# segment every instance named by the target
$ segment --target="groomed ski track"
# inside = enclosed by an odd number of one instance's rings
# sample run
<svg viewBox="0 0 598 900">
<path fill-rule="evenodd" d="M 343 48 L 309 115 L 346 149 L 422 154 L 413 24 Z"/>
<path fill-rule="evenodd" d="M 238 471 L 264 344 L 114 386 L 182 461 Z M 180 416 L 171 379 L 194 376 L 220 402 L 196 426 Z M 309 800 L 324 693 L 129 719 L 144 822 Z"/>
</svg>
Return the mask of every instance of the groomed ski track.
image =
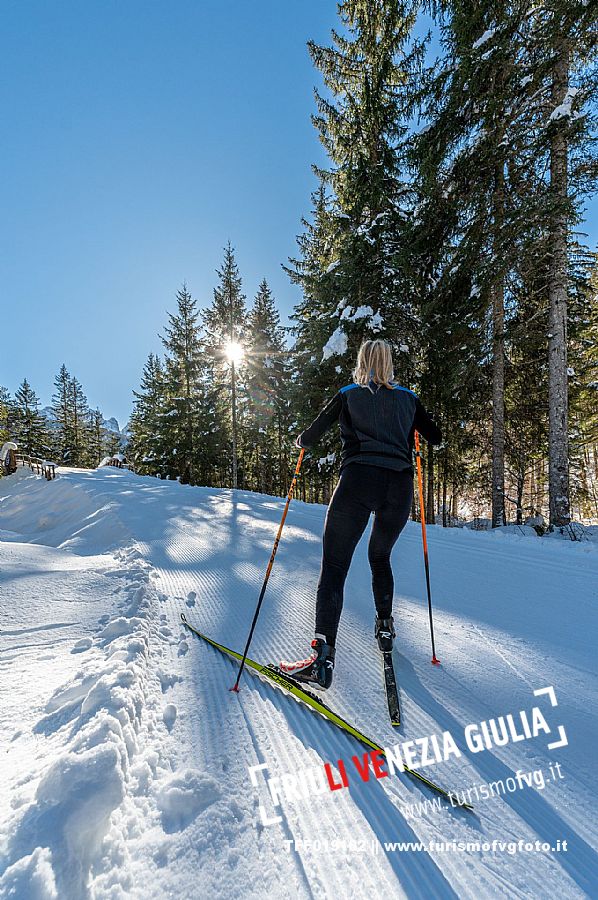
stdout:
<svg viewBox="0 0 598 900">
<path fill-rule="evenodd" d="M 127 845 L 133 897 L 500 897 L 591 896 L 597 875 L 592 726 L 591 706 L 596 695 L 595 658 L 588 637 L 593 630 L 598 558 L 595 547 L 431 528 L 429 537 L 439 668 L 431 666 L 419 526 L 409 523 L 395 550 L 396 672 L 401 694 L 402 726 L 389 725 L 380 661 L 373 636 L 373 614 L 365 540 L 359 546 L 348 578 L 334 684 L 323 699 L 338 713 L 384 745 L 448 730 L 458 739 L 466 725 L 534 706 L 533 689 L 554 685 L 559 701 L 559 719 L 568 729 L 570 744 L 551 754 L 540 739 L 485 751 L 423 770 L 445 788 L 460 790 L 560 762 L 566 779 L 541 791 L 528 788 L 475 804 L 475 813 L 432 806 L 410 819 L 399 808 L 435 798 L 404 776 L 361 785 L 353 777 L 350 789 L 273 808 L 264 790 L 252 787 L 247 767 L 266 762 L 273 777 L 363 753 L 363 748 L 322 719 L 247 672 L 239 696 L 228 691 L 236 676 L 233 664 L 180 627 L 180 612 L 209 636 L 242 651 L 284 501 L 247 492 L 187 487 L 108 469 L 91 472 L 64 469 L 54 484 L 22 479 L 17 490 L 21 520 L 9 523 L 10 503 L 0 509 L 0 527 L 19 534 L 19 541 L 62 546 L 79 555 L 134 548 L 150 567 L 163 639 L 150 646 L 149 665 L 160 671 L 161 702 L 175 705 L 178 716 L 159 746 L 174 777 L 209 779 L 213 788 L 192 815 L 158 816 L 149 790 L 147 815 Z M 305 652 L 313 627 L 313 597 L 318 575 L 324 508 L 293 500 L 250 654 L 264 663 Z M 568 841 L 568 853 L 386 852 L 383 841 L 516 841 Z M 56 531 L 25 529 L 28 488 L 36 493 L 35 504 L 52 503 L 55 517 L 84 495 L 91 533 L 80 534 L 75 514 Z M 335 841 L 335 849 L 288 848 L 288 841 Z M 259 801 L 283 822 L 264 828 L 258 810 Z M 93 531 L 102 515 L 110 517 L 109 527 Z"/>
</svg>

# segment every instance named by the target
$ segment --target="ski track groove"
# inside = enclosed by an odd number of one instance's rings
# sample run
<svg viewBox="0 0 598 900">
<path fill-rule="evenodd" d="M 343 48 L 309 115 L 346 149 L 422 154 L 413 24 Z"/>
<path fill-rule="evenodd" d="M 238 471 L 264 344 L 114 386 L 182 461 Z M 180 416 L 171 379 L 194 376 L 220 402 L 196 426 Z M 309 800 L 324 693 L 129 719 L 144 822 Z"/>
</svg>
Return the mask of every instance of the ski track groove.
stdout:
<svg viewBox="0 0 598 900">
<path fill-rule="evenodd" d="M 255 495 L 147 481 L 122 473 L 106 484 L 86 474 L 84 485 L 74 488 L 121 504 L 122 526 L 138 544 L 157 576 L 156 587 L 166 597 L 160 607 L 174 633 L 171 641 L 161 640 L 161 664 L 184 679 L 164 691 L 163 701 L 174 699 L 180 712 L 166 764 L 175 772 L 193 766 L 221 780 L 225 773 L 232 792 L 257 812 L 257 793 L 250 783 L 247 766 L 267 761 L 275 774 L 292 773 L 306 766 L 362 754 L 366 748 L 287 696 L 246 673 L 240 695 L 227 693 L 235 673 L 235 666 L 181 625 L 181 610 L 201 630 L 239 651 L 247 634 L 284 501 Z M 581 886 L 590 888 L 596 852 L 580 836 L 574 799 L 581 791 L 575 780 L 569 792 L 571 807 L 552 808 L 549 792 L 524 791 L 482 804 L 473 816 L 461 810 L 428 811 L 417 819 L 407 820 L 398 807 L 430 797 L 428 790 L 405 775 L 369 784 L 358 784 L 316 800 L 283 805 L 284 835 L 298 839 L 332 837 L 373 840 L 498 840 L 541 837 L 546 831 L 572 838 L 567 855 L 525 854 L 515 883 L 502 875 L 503 856 L 474 856 L 457 853 L 396 853 L 362 854 L 284 853 L 278 825 L 260 830 L 256 822 L 241 834 L 244 848 L 256 853 L 278 896 L 315 898 L 346 895 L 349 882 L 352 897 L 518 897 L 544 897 L 549 883 L 552 895 L 585 896 Z M 417 611 L 412 578 L 405 597 L 395 592 L 395 617 L 400 624 L 400 659 L 395 659 L 403 720 L 399 730 L 389 725 L 380 662 L 373 635 L 374 606 L 364 613 L 363 591 L 369 588 L 365 540 L 359 545 L 348 580 L 335 683 L 324 699 L 336 711 L 385 747 L 414 736 L 461 729 L 465 724 L 506 711 L 494 704 L 511 690 L 529 704 L 530 679 L 512 662 L 529 656 L 507 630 L 500 632 L 508 642 L 506 656 L 495 647 L 496 625 L 472 614 L 467 631 L 462 624 L 467 615 L 457 607 L 436 611 L 437 634 L 448 637 L 446 659 L 439 671 L 430 667 L 423 598 Z M 313 630 L 313 594 L 317 580 L 324 509 L 293 502 L 251 650 L 252 656 L 264 663 L 303 654 Z M 446 788 L 459 789 L 513 774 L 508 759 L 522 757 L 508 747 L 424 770 Z M 468 561 L 476 557 L 495 566 L 503 541 L 496 537 L 496 548 L 464 534 L 462 542 L 440 531 L 429 536 L 436 566 L 467 572 Z M 549 578 L 561 576 L 563 553 L 557 542 L 553 559 L 544 558 L 519 543 L 512 568 L 522 570 L 530 564 Z M 402 559 L 421 559 L 420 534 L 408 527 L 398 542 L 395 571 L 400 588 Z M 494 650 L 478 671 L 463 652 L 473 631 Z M 131 499 L 118 497 L 121 481 L 137 490 L 151 507 L 140 517 Z M 249 871 L 239 887 L 242 896 L 266 898 L 265 887 Z M 550 758 L 535 747 L 524 753 L 532 768 Z M 352 660 L 360 661 L 358 689 L 348 675 Z M 552 673 L 549 652 L 542 646 L 545 673 Z M 586 832 L 594 836 L 595 825 L 584 821 Z M 179 655 L 183 636 L 190 649 Z M 302 555 L 299 577 L 294 553 Z M 187 602 L 190 590 L 196 593 L 195 603 Z M 491 682 L 495 693 L 488 695 L 483 691 Z M 186 841 L 194 841 L 192 824 Z"/>
<path fill-rule="evenodd" d="M 224 593 L 231 588 L 225 575 L 217 576 L 202 570 L 202 563 L 210 559 L 212 554 L 203 546 L 203 538 L 194 538 L 182 529 L 176 531 L 184 536 L 184 543 L 175 554 L 190 567 L 184 572 L 159 569 L 167 592 L 184 599 L 189 590 L 195 590 L 197 594 L 195 608 L 183 607 L 196 624 L 212 636 L 225 640 L 220 632 L 222 606 L 226 602 Z M 278 596 L 283 588 L 285 605 L 293 611 L 292 622 L 284 623 L 292 627 L 278 629 L 270 627 L 266 636 L 265 629 L 257 629 L 251 651 L 253 657 L 265 661 L 273 661 L 294 656 L 305 647 L 305 637 L 313 631 L 312 610 L 303 602 L 306 592 L 302 586 L 298 588 L 289 587 L 292 569 L 285 573 L 286 565 L 281 565 L 271 580 L 264 602 L 268 603 L 269 595 Z M 426 855 L 426 862 L 433 862 L 433 873 L 423 880 L 421 861 L 424 854 L 389 854 L 386 861 L 394 871 L 397 880 L 390 889 L 396 892 L 398 885 L 407 890 L 406 896 L 423 897 L 438 889 L 441 880 L 442 896 L 456 895 L 438 868 L 433 855 Z M 507 807 L 500 820 L 503 830 L 506 818 L 513 835 L 529 834 L 530 839 L 542 831 L 542 817 L 533 812 L 525 802 L 517 804 L 517 810 L 508 802 L 502 799 L 494 802 Z M 372 633 L 365 633 L 358 623 L 351 622 L 351 616 L 345 615 L 342 641 L 344 661 L 372 656 L 374 607 L 372 602 Z M 480 766 L 461 760 L 458 767 L 439 770 L 438 779 L 443 786 L 453 787 L 456 776 L 464 786 L 489 780 L 497 777 L 487 757 Z M 326 702 L 342 716 L 353 722 L 380 742 L 381 736 L 370 731 L 360 720 L 360 714 L 363 710 L 363 698 L 353 696 L 342 701 L 340 688 L 343 662 L 338 660 L 336 685 L 327 693 Z M 236 566 L 236 571 L 246 578 L 244 595 L 235 607 L 235 624 L 245 620 L 248 629 L 261 581 L 254 565 L 247 565 L 242 559 Z M 401 689 L 400 664 L 397 675 L 403 703 L 403 727 L 409 720 L 409 733 L 416 735 L 438 732 L 438 725 L 433 716 L 424 710 Z M 270 732 L 265 726 L 259 726 L 259 735 L 269 734 L 268 744 L 272 749 L 271 757 L 287 760 L 286 768 L 281 768 L 281 772 L 291 772 L 305 765 L 305 760 L 288 755 L 289 737 L 274 725 Z M 546 868 L 558 879 L 559 865 L 549 857 L 530 861 L 525 880 L 536 896 L 541 896 L 546 884 Z M 374 666 L 370 665 L 366 681 L 376 718 L 386 723 L 387 712 L 381 674 L 371 672 L 380 663 L 376 651 Z M 305 831 L 326 834 L 337 834 L 332 821 L 328 827 L 328 819 L 320 814 L 316 822 L 301 804 L 301 815 L 310 823 L 297 833 L 286 813 L 292 806 L 282 807 L 286 827 L 296 839 L 301 839 Z M 385 808 L 383 803 L 374 817 L 376 826 L 366 823 L 369 830 L 382 835 L 395 833 L 397 811 L 392 803 Z M 327 884 L 326 891 L 332 891 L 334 895 L 343 889 L 342 877 L 338 884 L 332 882 L 328 872 L 325 876 L 314 867 L 312 854 L 306 853 L 301 860 L 302 873 L 309 872 L 309 879 L 320 884 Z M 456 859 L 453 864 L 446 853 L 440 856 L 454 883 L 459 886 L 459 896 L 474 896 L 475 892 L 464 876 Z M 426 840 L 435 837 L 435 825 L 423 816 L 419 823 L 409 823 L 409 835 L 398 839 L 411 840 Z M 360 751 L 351 739 L 342 754 L 338 752 L 337 740 L 330 738 L 322 742 L 330 751 L 327 756 L 320 755 L 322 761 L 333 761 L 340 756 L 345 759 Z M 371 896 L 371 891 L 379 887 L 379 876 L 373 886 L 369 884 L 368 866 L 358 876 L 359 892 L 354 896 Z M 501 882 L 501 893 L 505 887 L 500 876 L 500 858 L 491 864 L 486 862 L 483 869 Z M 410 878 L 403 863 L 411 857 L 419 860 L 416 873 Z M 411 788 L 410 803 L 427 796 L 425 788 Z M 271 721 L 271 712 L 265 713 L 268 703 L 253 710 L 255 716 Z M 585 872 L 584 860 L 575 853 L 569 855 L 569 862 L 576 861 L 579 871 Z M 246 717 L 247 729 L 257 754 L 256 732 Z M 520 679 L 520 672 L 497 651 L 497 656 Z M 260 684 L 256 694 L 267 700 L 270 688 Z M 504 896 L 523 897 L 530 895 L 510 885 L 512 893 Z M 236 547 L 241 556 L 251 550 L 244 540 Z M 465 823 L 470 839 L 475 840 L 479 834 Z M 397 738 L 393 728 L 390 733 L 395 736 L 386 740 L 387 746 L 405 737 Z M 235 668 L 225 659 L 225 664 L 233 677 Z M 258 680 L 247 673 L 243 679 Z M 300 723 L 298 731 L 303 732 L 304 723 Z M 570 890 L 574 888 L 565 874 Z M 306 710 L 305 714 L 313 718 L 314 714 Z M 275 738 L 278 731 L 283 735 L 280 739 Z M 171 538 L 169 547 L 177 543 Z M 447 718 L 453 719 L 453 715 L 447 712 Z M 369 886 L 361 893 L 364 883 Z M 206 741 L 210 740 L 208 731 L 205 736 Z M 298 740 L 305 739 L 302 732 Z M 429 772 L 434 779 L 434 770 Z M 392 728 L 388 725 L 386 733 Z"/>
</svg>

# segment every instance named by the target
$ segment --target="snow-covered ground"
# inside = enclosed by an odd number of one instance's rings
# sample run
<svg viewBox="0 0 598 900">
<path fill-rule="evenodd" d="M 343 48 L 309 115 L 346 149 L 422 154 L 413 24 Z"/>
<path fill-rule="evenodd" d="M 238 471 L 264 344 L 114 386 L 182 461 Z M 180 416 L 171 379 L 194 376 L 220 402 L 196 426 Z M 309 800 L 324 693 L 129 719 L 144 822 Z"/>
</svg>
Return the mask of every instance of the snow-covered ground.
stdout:
<svg viewBox="0 0 598 900">
<path fill-rule="evenodd" d="M 249 493 L 179 486 L 108 468 L 93 472 L 63 468 L 53 483 L 23 472 L 0 481 L 0 711 L 3 791 L 0 796 L 0 898 L 59 898 L 508 897 L 597 896 L 598 876 L 595 804 L 597 544 L 430 528 L 430 546 L 439 668 L 431 666 L 419 527 L 410 522 L 395 549 L 397 646 L 396 659 L 404 721 L 398 733 L 388 724 L 380 664 L 371 633 L 373 615 L 365 541 L 359 546 L 348 580 L 334 682 L 325 702 L 384 746 L 449 731 L 464 753 L 421 771 L 443 785 L 460 791 L 491 783 L 517 786 L 474 800 L 474 812 L 428 803 L 434 796 L 404 774 L 363 783 L 351 773 L 349 789 L 283 800 L 276 808 L 266 791 L 265 778 L 317 771 L 329 761 L 337 778 L 339 758 L 355 773 L 350 757 L 366 749 L 323 719 L 248 673 L 238 695 L 227 691 L 236 676 L 233 664 L 180 626 L 181 611 L 209 636 L 242 650 L 284 502 Z M 310 637 L 325 508 L 293 502 L 250 655 L 264 662 L 303 655 Z M 552 733 L 473 753 L 463 741 L 466 725 L 539 706 Z M 446 842 L 442 848 L 400 849 L 391 842 Z M 546 744 L 559 740 L 558 725 L 564 726 L 569 744 L 549 751 Z M 516 843 L 537 841 L 561 850 L 520 849 Z M 559 706 L 533 691 L 553 685 Z M 268 765 L 251 783 L 249 766 Z"/>
</svg>

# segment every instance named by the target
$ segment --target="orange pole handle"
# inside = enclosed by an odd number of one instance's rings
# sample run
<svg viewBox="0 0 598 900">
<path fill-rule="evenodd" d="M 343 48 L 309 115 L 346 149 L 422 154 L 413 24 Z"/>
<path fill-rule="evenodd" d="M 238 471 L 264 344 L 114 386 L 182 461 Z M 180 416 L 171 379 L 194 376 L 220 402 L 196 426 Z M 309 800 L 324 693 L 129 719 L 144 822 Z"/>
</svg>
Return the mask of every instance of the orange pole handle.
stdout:
<svg viewBox="0 0 598 900">
<path fill-rule="evenodd" d="M 265 575 L 252 622 L 243 654 L 234 686 L 230 690 L 235 692 L 239 692 L 239 684 L 261 607 L 280 540 L 289 507 L 305 453 L 305 449 L 301 448 L 296 467 L 288 492 L 285 505 Z"/>
<path fill-rule="evenodd" d="M 419 493 L 420 515 L 424 553 L 426 557 L 428 556 L 427 535 L 426 531 L 423 483 L 419 435 L 416 430 L 414 435 L 415 439 L 416 461 L 417 468 Z"/>
<path fill-rule="evenodd" d="M 440 662 L 436 656 L 435 647 L 432 608 L 429 564 L 424 502 L 423 483 L 419 435 L 416 430 L 414 433 L 419 493 L 420 513 L 425 571 L 430 629 L 432 649 L 432 663 L 439 666 Z"/>
<path fill-rule="evenodd" d="M 305 452 L 303 447 L 300 452 L 295 471 L 291 481 L 283 513 L 276 537 L 268 566 L 266 572 L 266 583 L 269 578 L 276 554 L 292 497 L 298 476 L 300 472 L 301 466 Z"/>
</svg>

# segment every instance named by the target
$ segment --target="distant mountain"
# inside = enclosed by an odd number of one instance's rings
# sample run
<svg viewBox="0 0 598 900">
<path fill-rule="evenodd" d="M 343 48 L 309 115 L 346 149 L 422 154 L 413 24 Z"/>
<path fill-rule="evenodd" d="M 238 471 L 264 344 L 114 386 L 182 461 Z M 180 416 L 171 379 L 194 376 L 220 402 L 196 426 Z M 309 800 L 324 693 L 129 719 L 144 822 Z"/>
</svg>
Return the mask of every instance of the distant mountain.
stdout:
<svg viewBox="0 0 598 900">
<path fill-rule="evenodd" d="M 104 429 L 123 437 L 127 437 L 127 431 L 126 427 L 121 431 L 118 420 L 114 417 L 107 419 L 103 418 L 103 425 Z M 41 409 L 41 413 L 45 416 L 51 426 L 55 424 L 56 419 L 52 407 L 47 406 Z"/>
<path fill-rule="evenodd" d="M 112 417 L 108 419 L 103 419 L 103 427 L 107 430 L 120 434 L 122 433 L 120 429 L 119 424 L 116 418 Z"/>
</svg>

